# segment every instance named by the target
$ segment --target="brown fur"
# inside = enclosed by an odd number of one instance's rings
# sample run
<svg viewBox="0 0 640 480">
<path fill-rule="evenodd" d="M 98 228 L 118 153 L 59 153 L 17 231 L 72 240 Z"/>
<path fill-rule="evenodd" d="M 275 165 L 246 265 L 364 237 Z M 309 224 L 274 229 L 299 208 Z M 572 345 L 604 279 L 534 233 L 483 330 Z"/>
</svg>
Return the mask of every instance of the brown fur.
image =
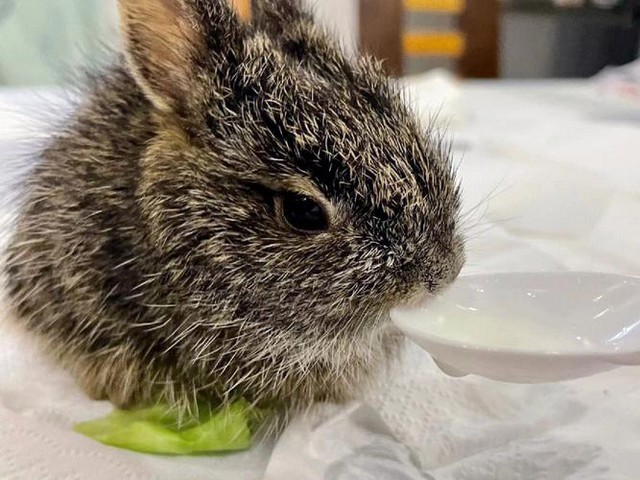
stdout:
<svg viewBox="0 0 640 480">
<path fill-rule="evenodd" d="M 398 348 L 400 336 L 387 327 L 387 309 L 423 290 L 438 291 L 455 278 L 464 259 L 457 224 L 459 194 L 447 152 L 436 137 L 422 130 L 404 104 L 402 96 L 368 57 L 350 62 L 295 1 L 259 0 L 253 25 L 242 24 L 223 0 L 120 0 L 127 43 L 127 62 L 119 61 L 91 82 L 73 118 L 55 134 L 26 183 L 25 199 L 8 253 L 9 292 L 22 326 L 37 335 L 94 397 L 105 397 L 121 407 L 162 399 L 183 407 L 199 396 L 227 400 L 243 395 L 257 402 L 277 399 L 294 406 L 349 398 Z M 276 206 L 280 193 L 294 189 L 315 197 L 331 211 L 331 229 L 314 235 L 298 234 L 280 220 Z"/>
</svg>

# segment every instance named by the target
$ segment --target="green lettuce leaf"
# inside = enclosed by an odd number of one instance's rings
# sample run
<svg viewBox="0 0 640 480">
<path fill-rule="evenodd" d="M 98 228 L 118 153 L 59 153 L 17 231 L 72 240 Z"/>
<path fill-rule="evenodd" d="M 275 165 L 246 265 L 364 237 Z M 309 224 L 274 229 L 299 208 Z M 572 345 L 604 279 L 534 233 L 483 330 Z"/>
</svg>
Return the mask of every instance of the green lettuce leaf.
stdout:
<svg viewBox="0 0 640 480">
<path fill-rule="evenodd" d="M 157 405 L 151 408 L 128 411 L 116 410 L 104 418 L 78 424 L 74 427 L 75 431 L 104 444 L 138 452 L 161 454 L 171 454 L 182 455 L 209 452 L 232 452 L 248 449 L 252 443 L 252 427 L 263 414 L 243 399 L 215 410 L 200 407 L 198 419 L 180 423 L 176 411 L 164 405 Z"/>
</svg>

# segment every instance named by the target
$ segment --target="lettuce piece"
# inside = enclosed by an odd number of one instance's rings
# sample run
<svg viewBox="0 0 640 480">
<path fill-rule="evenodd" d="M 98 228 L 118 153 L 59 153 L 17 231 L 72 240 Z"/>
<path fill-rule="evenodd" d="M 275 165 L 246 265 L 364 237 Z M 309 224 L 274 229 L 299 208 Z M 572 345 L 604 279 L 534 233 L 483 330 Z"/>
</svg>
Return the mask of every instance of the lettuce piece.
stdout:
<svg viewBox="0 0 640 480">
<path fill-rule="evenodd" d="M 252 427 L 264 414 L 243 399 L 215 410 L 199 407 L 199 417 L 180 424 L 176 411 L 164 405 L 157 405 L 150 408 L 130 411 L 116 410 L 104 418 L 78 424 L 74 427 L 75 431 L 104 444 L 138 452 L 182 455 L 199 453 L 232 452 L 248 449 L 252 443 Z"/>
</svg>

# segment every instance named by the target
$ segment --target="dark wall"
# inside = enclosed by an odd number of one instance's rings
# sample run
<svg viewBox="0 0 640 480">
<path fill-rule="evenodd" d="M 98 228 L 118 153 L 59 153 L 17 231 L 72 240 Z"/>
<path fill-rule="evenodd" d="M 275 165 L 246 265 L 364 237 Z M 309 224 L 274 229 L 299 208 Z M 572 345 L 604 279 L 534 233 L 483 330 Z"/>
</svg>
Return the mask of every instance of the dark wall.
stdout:
<svg viewBox="0 0 640 480">
<path fill-rule="evenodd" d="M 590 77 L 609 65 L 621 65 L 638 58 L 640 33 L 640 17 L 637 6 L 627 3 L 613 11 L 598 10 L 594 8 L 578 9 L 555 9 L 547 2 L 516 2 L 511 4 L 504 17 L 502 31 L 502 76 L 508 78 L 545 78 Z"/>
</svg>

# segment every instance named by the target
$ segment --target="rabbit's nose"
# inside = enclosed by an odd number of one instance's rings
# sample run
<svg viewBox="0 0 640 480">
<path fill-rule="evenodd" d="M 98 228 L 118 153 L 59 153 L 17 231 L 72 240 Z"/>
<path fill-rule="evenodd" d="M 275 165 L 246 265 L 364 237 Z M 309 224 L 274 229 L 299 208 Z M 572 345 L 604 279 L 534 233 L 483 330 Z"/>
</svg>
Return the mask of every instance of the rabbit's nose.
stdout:
<svg viewBox="0 0 640 480">
<path fill-rule="evenodd" d="M 422 288 L 432 293 L 436 293 L 440 292 L 449 286 L 458 276 L 464 264 L 464 253 L 460 247 L 441 249 L 433 252 L 434 255 L 414 262 L 411 268 L 416 283 Z"/>
<path fill-rule="evenodd" d="M 438 292 L 443 290 L 452 284 L 459 275 L 464 265 L 464 261 L 456 256 L 456 258 L 442 270 L 436 279 L 436 284 L 432 287 L 434 287 L 434 291 Z"/>
</svg>

